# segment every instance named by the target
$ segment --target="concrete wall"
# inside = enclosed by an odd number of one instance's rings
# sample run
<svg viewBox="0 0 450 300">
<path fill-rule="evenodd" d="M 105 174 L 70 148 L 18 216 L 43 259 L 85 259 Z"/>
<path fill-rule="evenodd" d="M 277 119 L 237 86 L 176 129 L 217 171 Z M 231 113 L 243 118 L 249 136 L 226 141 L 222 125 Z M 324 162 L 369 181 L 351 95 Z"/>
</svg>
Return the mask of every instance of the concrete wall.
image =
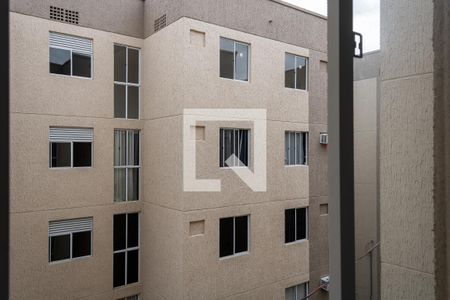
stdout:
<svg viewBox="0 0 450 300">
<path fill-rule="evenodd" d="M 380 118 L 380 192 L 381 274 L 381 299 L 447 299 L 444 274 L 449 271 L 439 271 L 445 263 L 445 238 L 448 227 L 443 222 L 442 207 L 448 206 L 448 193 L 446 198 L 444 191 L 442 171 L 445 154 L 442 150 L 447 140 L 442 138 L 445 116 L 434 109 L 439 106 L 444 109 L 443 101 L 445 94 L 436 91 L 436 65 L 435 54 L 445 52 L 435 52 L 432 40 L 444 29 L 442 26 L 433 28 L 434 24 L 448 24 L 448 16 L 439 12 L 444 8 L 434 9 L 445 2 L 438 1 L 400 1 L 382 0 L 381 5 L 381 48 L 382 52 Z M 442 39 L 446 41 L 448 48 L 448 35 Z M 441 23 L 446 17 L 447 23 Z M 448 74 L 448 67 L 443 74 Z"/>
<path fill-rule="evenodd" d="M 378 185 L 378 111 L 379 91 L 380 51 L 372 53 L 366 53 L 363 59 L 355 59 L 354 66 L 354 127 L 355 179 L 355 254 L 357 258 L 361 257 L 379 241 L 379 208 Z M 370 254 L 358 260 L 356 264 L 356 289 L 357 299 L 379 299 L 379 252 L 377 248 Z"/>
<path fill-rule="evenodd" d="M 145 1 L 141 0 L 98 0 L 94 1 L 86 0 L 79 0 L 75 1 L 65 0 L 10 0 L 10 10 L 18 13 L 49 19 L 50 15 L 49 12 L 50 6 L 54 6 L 79 12 L 79 26 L 86 27 L 136 37 L 142 38 L 144 33 L 143 29 L 144 19 L 144 7 Z"/>
<path fill-rule="evenodd" d="M 182 17 L 186 17 L 257 35 L 323 52 L 327 52 L 326 18 L 290 5 L 282 1 L 264 0 L 248 0 L 244 1 L 236 0 L 146 0 L 145 9 L 145 38 L 154 33 L 154 20 L 165 14 L 168 25 Z"/>
</svg>

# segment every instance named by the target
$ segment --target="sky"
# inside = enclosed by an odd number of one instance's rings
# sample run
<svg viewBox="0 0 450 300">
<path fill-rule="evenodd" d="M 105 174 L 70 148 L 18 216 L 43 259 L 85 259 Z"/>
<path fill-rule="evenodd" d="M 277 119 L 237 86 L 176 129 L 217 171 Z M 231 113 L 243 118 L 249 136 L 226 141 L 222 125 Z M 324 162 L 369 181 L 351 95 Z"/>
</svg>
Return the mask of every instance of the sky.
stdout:
<svg viewBox="0 0 450 300">
<path fill-rule="evenodd" d="M 364 52 L 368 52 L 380 49 L 380 0 L 354 0 L 354 21 L 353 19 L 354 27 L 354 31 L 361 33 L 364 39 L 363 42 Z M 284 1 L 292 4 L 318 13 L 323 15 L 327 15 L 327 0 L 284 0 Z"/>
</svg>

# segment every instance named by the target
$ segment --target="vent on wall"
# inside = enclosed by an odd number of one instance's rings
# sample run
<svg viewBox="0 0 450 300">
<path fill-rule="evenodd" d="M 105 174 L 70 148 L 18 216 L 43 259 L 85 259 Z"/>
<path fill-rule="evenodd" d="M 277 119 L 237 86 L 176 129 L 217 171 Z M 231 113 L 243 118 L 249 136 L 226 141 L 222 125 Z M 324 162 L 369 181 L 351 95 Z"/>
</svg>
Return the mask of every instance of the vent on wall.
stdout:
<svg viewBox="0 0 450 300">
<path fill-rule="evenodd" d="M 79 13 L 78 11 L 74 11 L 62 8 L 53 6 L 50 6 L 50 19 L 68 23 L 73 24 L 78 24 L 79 18 Z"/>
<path fill-rule="evenodd" d="M 160 30 L 165 27 L 166 27 L 166 14 L 163 15 L 155 20 L 154 23 L 154 32 L 156 32 Z"/>
</svg>

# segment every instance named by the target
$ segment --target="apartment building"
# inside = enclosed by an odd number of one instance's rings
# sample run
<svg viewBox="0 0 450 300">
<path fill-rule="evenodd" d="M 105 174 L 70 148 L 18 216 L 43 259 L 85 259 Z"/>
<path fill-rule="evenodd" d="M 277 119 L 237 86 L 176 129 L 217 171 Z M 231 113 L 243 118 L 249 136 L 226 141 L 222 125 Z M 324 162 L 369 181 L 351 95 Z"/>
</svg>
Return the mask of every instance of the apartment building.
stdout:
<svg viewBox="0 0 450 300">
<path fill-rule="evenodd" d="M 320 135 L 327 132 L 326 92 L 327 87 L 326 18 L 279 1 L 267 0 L 226 1 L 214 0 L 128 0 L 69 1 L 65 0 L 11 0 L 11 7 L 11 272 L 10 277 L 11 299 L 300 299 L 320 285 L 320 278 L 328 274 L 327 216 L 328 212 L 326 161 L 326 145 L 320 142 Z M 266 112 L 266 190 L 255 192 L 232 170 L 240 168 L 255 168 L 256 144 L 254 123 L 247 121 L 221 119 L 220 109 L 260 109 Z M 183 146 L 187 139 L 196 145 L 196 177 L 200 179 L 221 179 L 221 192 L 186 191 L 183 180 Z M 204 117 L 184 135 L 183 124 L 185 109 L 214 109 L 217 114 L 215 121 Z M 311 299 L 327 299 L 327 293 L 321 290 Z"/>
</svg>

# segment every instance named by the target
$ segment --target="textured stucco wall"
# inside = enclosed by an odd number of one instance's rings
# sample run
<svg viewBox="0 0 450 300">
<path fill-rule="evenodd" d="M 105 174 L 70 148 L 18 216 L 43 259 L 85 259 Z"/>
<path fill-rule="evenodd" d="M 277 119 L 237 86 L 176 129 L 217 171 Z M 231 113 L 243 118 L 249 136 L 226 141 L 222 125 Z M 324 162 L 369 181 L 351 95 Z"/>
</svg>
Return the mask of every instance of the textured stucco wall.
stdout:
<svg viewBox="0 0 450 300">
<path fill-rule="evenodd" d="M 23 14 L 30 15 L 42 18 L 49 19 L 49 12 L 50 6 L 54 6 L 79 12 L 79 26 L 80 26 L 142 38 L 144 33 L 144 7 L 145 1 L 141 0 L 97 0 L 93 1 L 87 0 L 79 0 L 75 1 L 67 0 L 11 0 L 10 7 L 11 11 Z"/>
<path fill-rule="evenodd" d="M 154 33 L 154 20 L 166 13 L 167 24 L 172 23 L 182 17 L 187 17 L 245 32 L 277 40 L 315 50 L 323 52 L 327 52 L 326 23 L 326 18 L 315 14 L 306 12 L 288 5 L 279 4 L 282 1 L 262 0 L 229 0 L 225 1 L 219 0 L 147 0 L 145 6 L 145 37 Z"/>
<path fill-rule="evenodd" d="M 412 1 L 382 0 L 381 5 L 381 49 L 382 53 L 380 109 L 380 224 L 381 246 L 381 299 L 436 299 L 435 291 L 434 214 L 435 210 L 433 189 L 435 165 L 433 155 L 435 145 L 434 134 L 433 51 L 432 45 L 433 27 L 433 0 L 416 0 Z"/>
</svg>

